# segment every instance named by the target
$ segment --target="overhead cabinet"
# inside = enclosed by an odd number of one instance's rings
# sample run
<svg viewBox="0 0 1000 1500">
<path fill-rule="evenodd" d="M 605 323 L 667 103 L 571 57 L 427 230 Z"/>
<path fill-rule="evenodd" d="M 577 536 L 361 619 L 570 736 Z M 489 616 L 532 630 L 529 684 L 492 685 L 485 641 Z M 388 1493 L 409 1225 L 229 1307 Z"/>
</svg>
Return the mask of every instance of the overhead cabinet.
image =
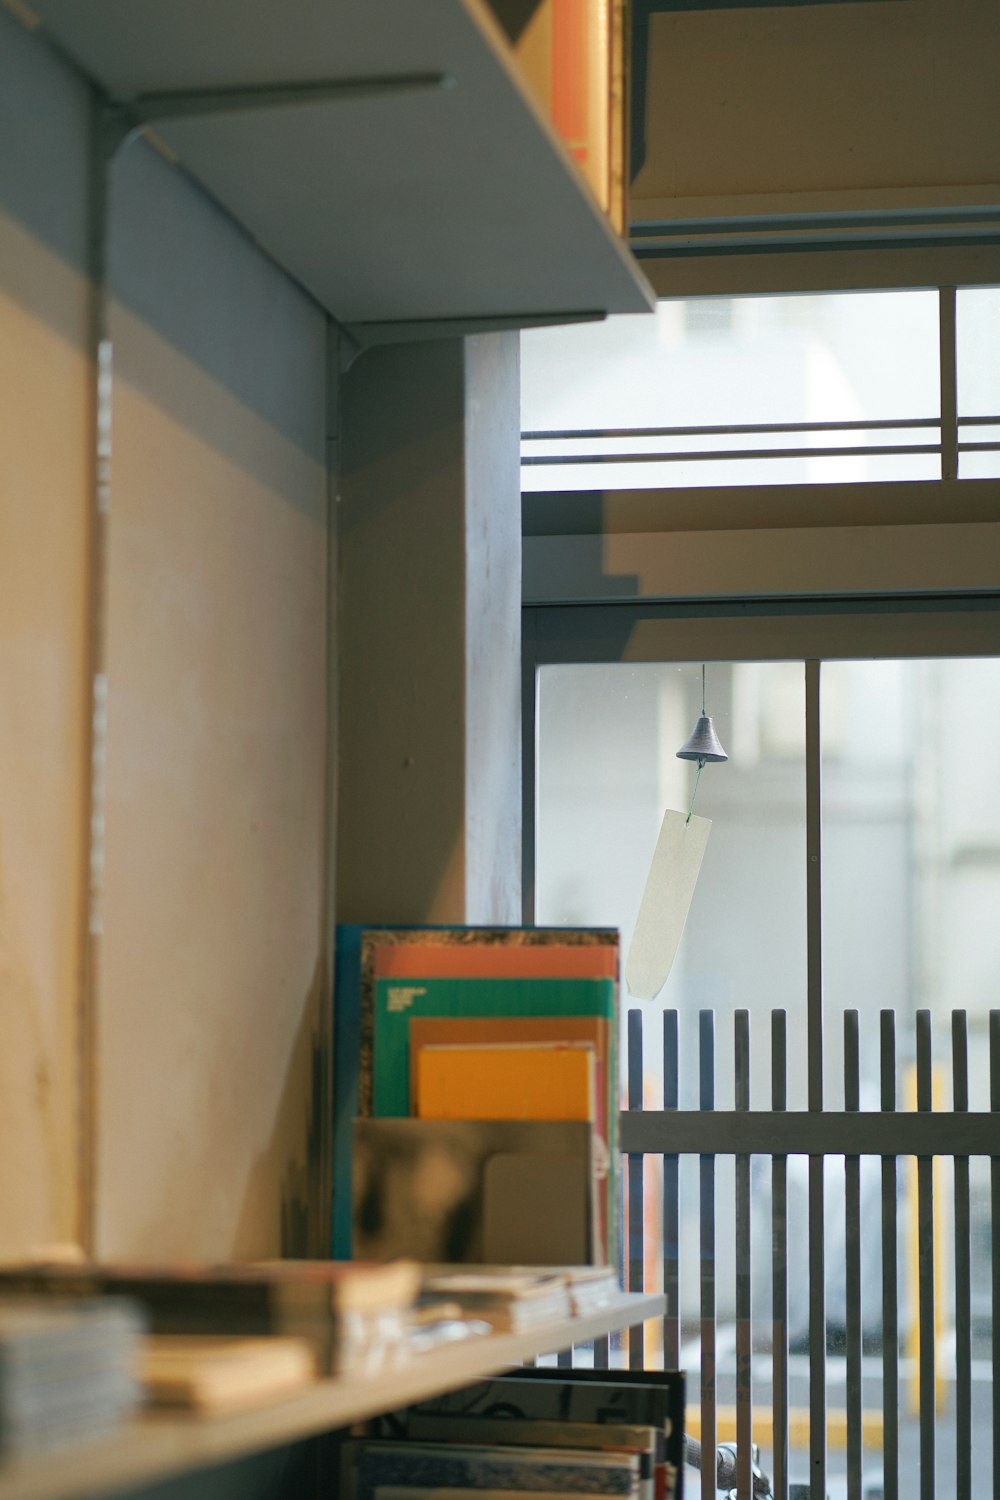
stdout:
<svg viewBox="0 0 1000 1500">
<path fill-rule="evenodd" d="M 133 120 L 154 133 L 281 265 L 342 323 L 375 331 L 388 325 L 446 322 L 504 326 L 649 310 L 653 293 L 531 94 L 498 22 L 484 0 L 265 0 L 252 6 L 252 26 L 244 0 L 31 0 L 47 31 Z"/>
</svg>

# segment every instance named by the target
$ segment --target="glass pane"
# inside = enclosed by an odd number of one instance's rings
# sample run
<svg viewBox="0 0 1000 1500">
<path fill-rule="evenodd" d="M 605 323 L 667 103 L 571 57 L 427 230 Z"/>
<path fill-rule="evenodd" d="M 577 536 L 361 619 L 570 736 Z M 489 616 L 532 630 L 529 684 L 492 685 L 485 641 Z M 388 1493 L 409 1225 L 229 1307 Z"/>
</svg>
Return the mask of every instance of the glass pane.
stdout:
<svg viewBox="0 0 1000 1500">
<path fill-rule="evenodd" d="M 707 706 L 729 761 L 704 767 L 693 810 L 712 820 L 711 833 L 685 930 L 671 974 L 655 1002 L 643 1002 L 652 1013 L 676 1007 L 682 1014 L 681 1106 L 697 1106 L 697 1010 L 708 1007 L 717 1013 L 720 1107 L 732 1107 L 732 1011 L 750 1009 L 754 1048 L 769 1053 L 771 1008 L 789 1009 L 790 1047 L 805 1049 L 805 935 L 804 676 L 802 664 L 709 664 L 707 671 Z M 697 767 L 675 757 L 701 711 L 701 664 L 651 664 L 548 666 L 540 672 L 538 723 L 537 920 L 544 924 L 604 923 L 619 928 L 627 953 L 664 809 L 689 810 Z M 802 1108 L 806 1101 L 802 1069 L 792 1079 L 789 1106 Z M 659 1060 L 655 1050 L 645 1081 L 655 1103 L 659 1086 Z M 753 1094 L 754 1106 L 769 1107 L 769 1087 L 761 1069 Z M 622 1011 L 631 1003 L 623 985 Z"/>
<path fill-rule="evenodd" d="M 938 311 L 936 291 L 906 291 L 659 302 L 653 317 L 617 317 L 601 323 L 526 331 L 521 338 L 522 428 L 527 431 L 912 418 L 935 418 L 939 405 Z"/>
<path fill-rule="evenodd" d="M 1000 287 L 958 290 L 957 297 L 957 358 L 958 408 L 960 416 L 1000 416 Z"/>
<path fill-rule="evenodd" d="M 1000 478 L 1000 451 L 988 452 L 960 453 L 959 458 L 959 478 L 965 479 L 988 478 Z"/>
<path fill-rule="evenodd" d="M 827 1092 L 830 1108 L 843 1107 L 842 1014 L 847 1008 L 861 1011 L 864 1107 L 877 1107 L 879 1009 L 896 1012 L 902 1089 L 911 1089 L 916 1011 L 930 1009 L 945 1098 L 950 1101 L 950 1012 L 967 1009 L 971 1033 L 985 1037 L 989 1011 L 1000 995 L 1000 955 L 993 932 L 1000 905 L 1000 785 L 994 772 L 1000 757 L 1000 660 L 828 662 L 822 668 L 823 756 L 823 885 Z M 985 1047 L 971 1044 L 971 1108 L 989 1108 Z"/>
<path fill-rule="evenodd" d="M 1000 423 L 989 423 L 985 422 L 971 423 L 966 422 L 959 425 L 959 444 L 995 444 L 994 451 L 959 452 L 959 478 L 1000 478 Z"/>
<path fill-rule="evenodd" d="M 570 463 L 521 468 L 522 493 L 601 489 L 638 489 L 723 486 L 732 485 L 794 485 L 872 481 L 929 480 L 940 479 L 940 454 L 926 455 L 899 455 L 772 459 L 707 460 L 580 465 Z M 921 434 L 910 440 L 922 443 L 928 440 Z M 962 455 L 963 466 L 969 459 L 982 455 Z"/>
</svg>

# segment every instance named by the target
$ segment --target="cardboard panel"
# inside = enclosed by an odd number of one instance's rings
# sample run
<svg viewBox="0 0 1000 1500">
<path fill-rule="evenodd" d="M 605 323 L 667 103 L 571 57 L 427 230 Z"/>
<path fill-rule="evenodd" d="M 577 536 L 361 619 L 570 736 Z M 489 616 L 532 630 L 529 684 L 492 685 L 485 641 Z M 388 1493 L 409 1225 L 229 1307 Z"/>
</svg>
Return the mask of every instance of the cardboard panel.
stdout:
<svg viewBox="0 0 1000 1500">
<path fill-rule="evenodd" d="M 114 407 L 107 653 L 109 690 L 108 791 L 99 1033 L 98 1250 L 112 1257 L 249 1257 L 294 1248 L 307 1208 L 307 1139 L 312 1049 L 318 1042 L 323 927 L 328 578 L 324 449 L 325 319 L 180 173 L 138 145 L 115 163 L 112 200 Z"/>
<path fill-rule="evenodd" d="M 993 0 L 914 0 L 906 4 L 824 5 L 674 12 L 654 15 L 650 29 L 646 163 L 633 189 L 634 200 L 663 197 L 713 199 L 718 213 L 726 196 L 978 184 L 1000 182 L 1000 106 L 995 81 L 1000 55 L 1000 35 Z M 642 216 L 641 201 L 633 201 L 634 215 Z"/>
<path fill-rule="evenodd" d="M 85 221 L 82 191 L 88 102 L 84 89 L 5 13 L 0 13 L 0 403 L 0 1143 L 0 1258 L 16 1258 L 36 1244 L 72 1238 L 76 1230 L 76 1010 L 83 869 L 86 603 L 86 518 L 89 499 L 89 382 L 86 355 L 87 291 L 82 269 Z"/>
</svg>

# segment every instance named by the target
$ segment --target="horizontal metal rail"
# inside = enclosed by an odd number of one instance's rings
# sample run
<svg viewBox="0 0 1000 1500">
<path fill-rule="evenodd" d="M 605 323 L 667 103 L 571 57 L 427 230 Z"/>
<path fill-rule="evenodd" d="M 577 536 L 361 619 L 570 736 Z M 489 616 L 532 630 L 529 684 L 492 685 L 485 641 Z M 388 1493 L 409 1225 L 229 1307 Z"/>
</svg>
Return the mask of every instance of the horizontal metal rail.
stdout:
<svg viewBox="0 0 1000 1500">
<path fill-rule="evenodd" d="M 926 228 L 930 225 L 957 225 L 994 222 L 1000 218 L 1000 207 L 993 204 L 930 206 L 918 210 L 889 208 L 840 210 L 743 215 L 737 220 L 727 216 L 692 218 L 648 218 L 631 221 L 629 234 L 636 239 L 662 237 L 688 237 L 693 234 L 725 236 L 731 234 L 735 223 L 761 231 L 896 228 Z M 653 6 L 653 10 L 692 9 L 691 4 L 661 3 Z"/>
<path fill-rule="evenodd" d="M 620 1150 L 632 1154 L 654 1153 L 731 1155 L 737 1152 L 763 1155 L 1000 1156 L 1000 1122 L 995 1112 L 931 1113 L 867 1111 L 854 1112 L 641 1110 L 620 1113 Z"/>
<path fill-rule="evenodd" d="M 521 456 L 521 467 L 535 467 L 561 465 L 595 465 L 599 464 L 672 462 L 717 460 L 740 461 L 755 459 L 801 459 L 835 457 L 862 457 L 912 455 L 939 455 L 942 447 L 938 444 L 884 444 L 864 446 L 697 450 L 644 453 L 551 455 Z M 958 445 L 973 448 L 984 445 Z"/>
<path fill-rule="evenodd" d="M 764 424 L 760 423 L 593 429 L 569 429 L 521 432 L 521 441 L 620 439 L 644 439 L 689 436 L 723 436 L 817 432 L 844 432 L 924 429 L 940 426 L 940 416 L 922 418 L 902 419 L 862 419 Z M 999 416 L 995 418 L 962 418 L 961 422 L 979 425 L 1000 424 Z"/>
</svg>

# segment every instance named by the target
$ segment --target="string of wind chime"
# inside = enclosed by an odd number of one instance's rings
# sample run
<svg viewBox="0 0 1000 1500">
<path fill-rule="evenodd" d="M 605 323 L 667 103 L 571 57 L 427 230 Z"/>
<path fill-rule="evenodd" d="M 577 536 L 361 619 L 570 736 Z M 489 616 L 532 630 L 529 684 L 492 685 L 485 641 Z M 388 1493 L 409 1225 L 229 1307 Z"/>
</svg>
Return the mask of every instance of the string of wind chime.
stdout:
<svg viewBox="0 0 1000 1500">
<path fill-rule="evenodd" d="M 693 815 L 701 774 L 706 764 L 727 762 L 728 757 L 719 740 L 706 707 L 706 666 L 702 663 L 702 709 L 694 730 L 676 753 L 677 758 L 698 764 L 687 813 L 668 808 L 665 812 L 654 852 L 625 966 L 626 983 L 631 994 L 640 999 L 654 999 L 668 978 L 685 925 L 711 829 L 711 819 Z"/>
</svg>

